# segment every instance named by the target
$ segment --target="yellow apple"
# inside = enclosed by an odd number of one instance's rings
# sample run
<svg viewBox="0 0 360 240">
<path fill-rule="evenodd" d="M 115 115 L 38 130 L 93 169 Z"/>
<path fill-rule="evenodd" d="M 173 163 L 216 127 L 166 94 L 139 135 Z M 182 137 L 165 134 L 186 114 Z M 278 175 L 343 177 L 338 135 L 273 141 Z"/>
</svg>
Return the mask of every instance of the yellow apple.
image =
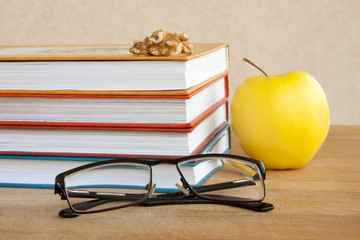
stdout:
<svg viewBox="0 0 360 240">
<path fill-rule="evenodd" d="M 244 151 L 252 158 L 262 161 L 267 169 L 296 169 L 301 167 L 311 160 L 320 148 L 326 138 L 330 124 L 330 113 L 326 96 L 318 81 L 308 73 L 300 71 L 295 71 L 280 75 L 268 75 L 255 65 L 248 60 L 244 59 L 262 71 L 266 75 L 260 75 L 246 79 L 237 89 L 233 97 L 231 105 L 231 122 L 233 130 L 239 141 Z"/>
</svg>

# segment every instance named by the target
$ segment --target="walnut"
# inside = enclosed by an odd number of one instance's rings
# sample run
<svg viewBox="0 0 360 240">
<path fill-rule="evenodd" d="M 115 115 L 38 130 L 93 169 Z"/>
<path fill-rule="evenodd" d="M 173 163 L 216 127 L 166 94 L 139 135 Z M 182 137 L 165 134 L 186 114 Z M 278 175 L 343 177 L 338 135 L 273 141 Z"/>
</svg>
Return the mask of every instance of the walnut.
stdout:
<svg viewBox="0 0 360 240">
<path fill-rule="evenodd" d="M 144 41 L 135 41 L 133 44 L 133 46 L 129 51 L 135 54 L 144 55 L 146 55 L 148 52 L 146 45 Z"/>
<path fill-rule="evenodd" d="M 153 32 L 151 36 L 146 37 L 141 41 L 135 41 L 133 45 L 129 50 L 131 53 L 139 55 L 167 56 L 172 55 L 177 55 L 181 53 L 191 54 L 193 51 L 193 45 L 188 42 L 189 36 L 182 32 L 170 33 L 164 30 L 158 30 Z"/>
</svg>

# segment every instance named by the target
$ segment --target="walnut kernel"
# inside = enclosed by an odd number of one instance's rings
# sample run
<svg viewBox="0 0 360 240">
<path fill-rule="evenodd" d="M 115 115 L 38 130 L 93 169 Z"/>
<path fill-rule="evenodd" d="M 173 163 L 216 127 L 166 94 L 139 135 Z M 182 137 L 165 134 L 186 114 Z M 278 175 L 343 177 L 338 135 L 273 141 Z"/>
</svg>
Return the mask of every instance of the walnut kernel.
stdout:
<svg viewBox="0 0 360 240">
<path fill-rule="evenodd" d="M 131 53 L 139 55 L 167 56 L 172 55 L 177 55 L 181 53 L 191 54 L 193 51 L 193 45 L 188 42 L 189 36 L 182 32 L 170 33 L 164 30 L 160 29 L 152 33 L 151 36 L 146 37 L 141 41 L 135 41 L 133 45 L 129 50 Z"/>
</svg>

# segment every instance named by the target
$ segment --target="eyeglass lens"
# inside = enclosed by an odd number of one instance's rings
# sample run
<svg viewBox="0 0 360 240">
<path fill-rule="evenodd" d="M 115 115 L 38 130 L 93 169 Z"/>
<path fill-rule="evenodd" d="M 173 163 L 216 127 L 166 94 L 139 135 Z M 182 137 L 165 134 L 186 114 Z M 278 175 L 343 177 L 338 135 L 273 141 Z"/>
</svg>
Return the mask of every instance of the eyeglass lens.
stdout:
<svg viewBox="0 0 360 240">
<path fill-rule="evenodd" d="M 68 198 L 70 205 L 76 210 L 81 212 L 94 211 L 99 211 L 128 205 L 143 200 L 147 197 L 151 175 L 151 171 L 149 166 L 143 164 L 131 163 L 118 163 L 114 164 L 109 164 L 92 168 L 70 175 L 65 178 L 65 185 Z M 78 204 L 85 201 L 94 202 L 90 209 L 82 209 L 83 204 Z"/>
<path fill-rule="evenodd" d="M 233 201 L 259 201 L 263 200 L 265 193 L 264 183 L 259 169 L 257 165 L 249 162 L 231 158 L 208 158 L 205 156 L 194 161 L 181 162 L 178 166 L 185 179 L 188 179 L 189 172 L 185 171 L 185 168 L 189 165 L 203 165 L 202 169 L 212 169 L 199 183 L 194 185 L 189 183 L 193 189 L 200 197 L 212 200 Z"/>
</svg>

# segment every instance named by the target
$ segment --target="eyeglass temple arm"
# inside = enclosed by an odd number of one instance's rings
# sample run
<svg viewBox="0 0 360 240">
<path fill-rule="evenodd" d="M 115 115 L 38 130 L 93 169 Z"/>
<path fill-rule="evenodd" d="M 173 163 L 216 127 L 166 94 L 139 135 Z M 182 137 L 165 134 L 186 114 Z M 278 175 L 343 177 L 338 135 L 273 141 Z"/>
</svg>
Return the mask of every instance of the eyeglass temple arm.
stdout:
<svg viewBox="0 0 360 240">
<path fill-rule="evenodd" d="M 187 198 L 185 199 L 174 199 L 171 201 L 166 200 L 152 201 L 146 201 L 141 203 L 140 205 L 147 206 L 154 206 L 174 204 L 217 204 L 228 205 L 248 209 L 254 211 L 260 212 L 264 212 L 269 211 L 274 209 L 274 206 L 272 204 L 264 202 L 251 202 L 247 203 L 243 202 L 222 202 L 212 201 L 204 199 L 193 199 Z M 98 199 L 89 201 L 75 204 L 74 205 L 77 209 L 86 210 L 108 202 L 108 200 L 101 200 Z M 60 211 L 59 214 L 61 217 L 68 218 L 73 218 L 79 215 L 75 213 L 69 208 L 67 208 Z"/>
<path fill-rule="evenodd" d="M 252 180 L 235 180 L 233 181 L 216 184 L 207 185 L 203 186 L 199 186 L 191 187 L 198 193 L 208 192 L 212 191 L 223 190 L 231 188 L 244 187 L 248 186 L 252 186 L 256 185 L 256 182 Z"/>
<path fill-rule="evenodd" d="M 197 193 L 201 193 L 214 191 L 223 190 L 231 188 L 243 187 L 256 185 L 256 182 L 252 180 L 247 180 L 243 179 L 245 180 L 238 180 L 221 183 L 208 185 L 202 186 L 195 186 L 191 188 Z M 160 198 L 169 198 L 180 197 L 184 197 L 184 194 L 181 192 L 178 192 L 174 193 L 168 193 L 156 195 L 153 197 Z M 183 182 L 184 188 L 189 188 L 189 187 L 183 179 L 180 180 Z"/>
<path fill-rule="evenodd" d="M 95 198 L 101 200 L 108 200 L 112 201 L 121 200 L 139 200 L 145 196 L 142 194 L 131 194 L 111 193 L 113 194 L 107 193 L 103 193 L 93 192 L 81 190 L 68 190 L 69 197 L 86 198 Z M 256 185 L 256 182 L 251 180 L 235 180 L 237 181 L 223 182 L 225 183 L 214 184 L 203 186 L 192 187 L 197 193 L 201 193 L 226 189 Z M 173 199 L 177 197 L 184 197 L 184 194 L 181 192 L 174 193 L 166 193 L 152 196 L 155 198 L 162 198 Z M 189 186 L 184 186 L 185 188 L 189 188 Z"/>
<path fill-rule="evenodd" d="M 254 211 L 260 212 L 264 212 L 269 211 L 274 209 L 274 206 L 272 204 L 264 202 L 251 202 L 247 203 L 243 202 L 234 202 L 214 201 L 203 199 L 195 199 L 188 198 L 184 199 L 174 199 L 171 201 L 167 200 L 149 201 L 142 202 L 140 205 L 147 206 L 154 206 L 174 204 L 217 204 L 228 205 L 248 209 Z M 85 210 L 104 204 L 108 202 L 108 200 L 101 200 L 97 199 L 89 201 L 75 204 L 74 205 L 75 208 L 81 210 Z M 59 216 L 66 218 L 73 218 L 79 216 L 69 208 L 65 208 L 59 212 Z"/>
<path fill-rule="evenodd" d="M 121 194 L 101 194 L 93 192 L 83 191 L 76 191 L 67 193 L 70 194 L 70 197 L 91 198 L 97 198 L 94 200 L 79 203 L 72 205 L 77 209 L 86 210 L 112 201 L 125 200 L 139 200 L 144 196 L 141 194 L 127 194 L 124 196 Z M 202 203 L 209 202 L 208 200 L 198 199 L 192 199 L 193 195 L 185 198 L 184 194 L 181 191 L 176 193 L 167 193 L 158 195 L 154 195 L 155 199 L 148 199 L 141 205 L 149 205 L 147 206 L 156 205 L 174 204 L 191 203 Z M 211 191 L 222 190 L 222 189 L 238 187 L 249 186 L 256 184 L 254 181 L 246 180 L 239 180 L 237 181 L 227 182 L 218 184 L 214 184 L 205 186 L 193 187 L 198 193 Z M 60 211 L 59 215 L 63 217 L 75 217 L 78 215 L 69 208 Z M 175 197 L 182 197 L 182 199 L 178 199 Z M 60 194 L 59 190 L 55 192 Z M 222 196 L 223 198 L 227 196 Z M 248 206 L 248 204 L 243 206 Z"/>
<path fill-rule="evenodd" d="M 197 199 L 185 198 L 183 199 L 175 199 L 171 201 L 166 200 L 152 201 L 146 201 L 141 203 L 140 205 L 149 206 L 167 205 L 174 204 L 216 204 L 227 205 L 244 208 L 247 209 L 259 212 L 264 212 L 272 210 L 274 208 L 273 204 L 268 203 L 264 202 L 228 202 L 211 200 L 201 199 L 195 198 Z"/>
</svg>

